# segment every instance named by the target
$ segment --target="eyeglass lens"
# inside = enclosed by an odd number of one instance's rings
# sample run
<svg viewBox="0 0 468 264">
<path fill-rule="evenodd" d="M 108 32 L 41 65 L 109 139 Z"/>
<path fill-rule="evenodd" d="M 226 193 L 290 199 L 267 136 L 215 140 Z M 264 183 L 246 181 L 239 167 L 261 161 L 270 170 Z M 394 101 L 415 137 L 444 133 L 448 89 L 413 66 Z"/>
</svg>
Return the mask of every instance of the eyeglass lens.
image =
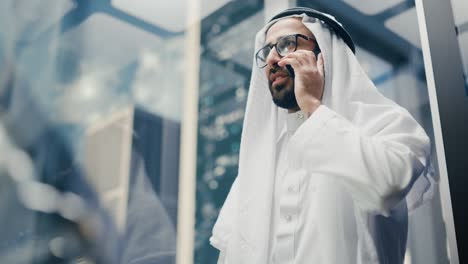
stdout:
<svg viewBox="0 0 468 264">
<path fill-rule="evenodd" d="M 276 44 L 272 45 L 268 45 L 261 49 L 257 54 L 257 63 L 259 67 L 263 67 L 266 66 L 266 59 L 269 54 L 270 53 L 272 48 L 275 47 L 277 51 L 280 56 L 284 56 L 296 50 L 297 42 L 295 34 L 290 36 L 287 36 L 280 38 Z"/>
</svg>

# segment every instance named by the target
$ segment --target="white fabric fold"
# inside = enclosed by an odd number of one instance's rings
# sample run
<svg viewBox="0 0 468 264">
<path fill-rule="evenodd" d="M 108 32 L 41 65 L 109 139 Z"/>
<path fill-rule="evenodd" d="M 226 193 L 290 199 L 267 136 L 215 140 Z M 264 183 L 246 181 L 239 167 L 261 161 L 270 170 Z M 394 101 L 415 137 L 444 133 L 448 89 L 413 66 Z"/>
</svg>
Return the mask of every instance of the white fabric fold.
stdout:
<svg viewBox="0 0 468 264">
<path fill-rule="evenodd" d="M 302 21 L 316 37 L 325 61 L 325 85 L 322 106 L 302 125 L 298 129 L 291 140 L 290 153 L 291 166 L 301 170 L 331 177 L 347 191 L 359 209 L 370 214 L 388 215 L 394 206 L 406 197 L 408 208 L 413 209 L 429 198 L 433 181 L 429 162 L 430 142 L 425 132 L 405 109 L 381 95 L 361 67 L 355 56 L 345 43 L 324 24 L 303 14 Z M 286 120 L 287 110 L 279 109 L 272 101 L 267 79 L 263 70 L 257 69 L 254 60 L 241 141 L 238 175 L 224 204 L 214 228 L 210 242 L 222 252 L 224 263 L 252 263 L 259 264 L 268 263 L 272 254 L 270 247 L 274 236 L 271 231 L 273 202 L 276 142 Z M 265 41 L 265 33 L 275 20 L 256 33 L 255 50 L 261 48 Z"/>
</svg>

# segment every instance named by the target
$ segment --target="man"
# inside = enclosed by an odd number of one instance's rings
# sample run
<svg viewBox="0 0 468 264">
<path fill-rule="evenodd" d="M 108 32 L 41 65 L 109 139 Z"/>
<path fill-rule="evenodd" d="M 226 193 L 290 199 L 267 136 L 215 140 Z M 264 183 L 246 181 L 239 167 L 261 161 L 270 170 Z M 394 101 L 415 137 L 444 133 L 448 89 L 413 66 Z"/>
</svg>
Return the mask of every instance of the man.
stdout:
<svg viewBox="0 0 468 264">
<path fill-rule="evenodd" d="M 406 110 L 381 95 L 363 71 L 347 43 L 332 30 L 328 24 L 302 13 L 273 20 L 258 33 L 256 39 L 256 64 L 253 68 L 241 143 L 238 174 L 217 220 L 210 241 L 220 252 L 219 263 L 237 264 L 242 263 L 268 264 L 273 263 L 403 263 L 407 231 L 407 211 L 421 202 L 428 183 L 430 142 L 424 131 Z M 317 57 L 317 45 L 321 51 Z"/>
</svg>

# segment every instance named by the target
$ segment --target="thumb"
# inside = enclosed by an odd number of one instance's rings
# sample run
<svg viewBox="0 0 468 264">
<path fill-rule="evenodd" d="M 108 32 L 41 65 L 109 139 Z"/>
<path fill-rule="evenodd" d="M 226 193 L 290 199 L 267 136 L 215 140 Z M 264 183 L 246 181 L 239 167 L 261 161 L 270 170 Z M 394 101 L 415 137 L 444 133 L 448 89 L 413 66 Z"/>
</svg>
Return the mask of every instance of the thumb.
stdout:
<svg viewBox="0 0 468 264">
<path fill-rule="evenodd" d="M 317 63 L 317 67 L 319 72 L 321 76 L 324 76 L 324 61 L 322 53 L 319 53 Z"/>
</svg>

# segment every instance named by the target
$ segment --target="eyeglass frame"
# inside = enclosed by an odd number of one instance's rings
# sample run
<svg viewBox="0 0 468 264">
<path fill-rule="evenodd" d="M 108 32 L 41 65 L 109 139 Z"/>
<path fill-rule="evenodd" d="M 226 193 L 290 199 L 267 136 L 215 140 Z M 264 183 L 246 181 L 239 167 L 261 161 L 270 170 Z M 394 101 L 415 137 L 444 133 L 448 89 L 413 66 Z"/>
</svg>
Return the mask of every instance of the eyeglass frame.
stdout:
<svg viewBox="0 0 468 264">
<path fill-rule="evenodd" d="M 306 36 L 302 34 L 298 33 L 294 34 L 288 35 L 286 35 L 279 38 L 277 42 L 273 44 L 269 44 L 264 46 L 257 51 L 255 55 L 255 59 L 257 66 L 257 67 L 261 69 L 266 67 L 269 63 L 266 63 L 266 56 L 265 59 L 265 65 L 261 67 L 258 64 L 259 54 L 264 48 L 269 47 L 271 53 L 272 48 L 274 47 L 277 53 L 281 58 L 285 56 L 286 55 L 281 55 L 277 47 L 277 45 L 280 41 L 282 39 L 288 37 L 294 36 L 295 38 L 295 47 L 293 51 L 291 52 L 296 52 L 298 45 L 298 37 L 300 37 L 306 40 L 313 40 L 316 46 L 314 50 L 315 55 L 318 56 L 318 53 L 320 53 L 320 49 L 317 42 L 315 38 Z"/>
</svg>

